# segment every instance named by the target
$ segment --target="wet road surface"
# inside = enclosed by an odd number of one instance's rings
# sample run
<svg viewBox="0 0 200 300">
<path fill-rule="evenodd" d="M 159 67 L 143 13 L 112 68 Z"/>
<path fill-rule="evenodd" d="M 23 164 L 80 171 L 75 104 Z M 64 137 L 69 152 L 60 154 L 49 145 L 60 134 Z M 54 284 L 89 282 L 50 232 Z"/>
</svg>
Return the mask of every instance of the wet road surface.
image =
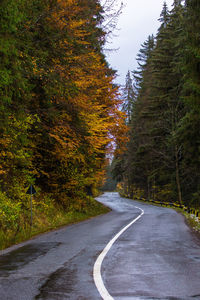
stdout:
<svg viewBox="0 0 200 300">
<path fill-rule="evenodd" d="M 94 283 L 93 276 L 93 266 L 98 256 L 112 238 L 125 226 L 141 213 L 136 206 L 143 210 L 144 214 L 116 240 L 103 261 L 101 273 L 104 284 L 109 293 L 114 299 L 128 300 L 179 300 L 200 299 L 200 246 L 199 242 L 184 223 L 184 218 L 171 209 L 153 206 L 122 198 L 116 193 L 106 193 L 97 199 L 113 209 L 111 213 L 101 216 L 42 235 L 24 243 L 2 251 L 0 258 L 0 300 L 30 300 L 34 299 L 61 300 L 65 299 L 78 300 L 94 300 L 102 299 Z"/>
</svg>

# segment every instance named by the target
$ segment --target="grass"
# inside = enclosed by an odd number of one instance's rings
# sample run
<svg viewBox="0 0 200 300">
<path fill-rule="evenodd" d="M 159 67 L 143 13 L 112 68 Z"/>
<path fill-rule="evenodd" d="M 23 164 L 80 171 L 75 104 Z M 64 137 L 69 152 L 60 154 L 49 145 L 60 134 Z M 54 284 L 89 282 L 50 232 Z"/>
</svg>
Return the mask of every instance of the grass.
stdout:
<svg viewBox="0 0 200 300">
<path fill-rule="evenodd" d="M 83 221 L 92 217 L 106 213 L 111 210 L 89 196 L 86 202 L 84 209 L 76 208 L 78 209 L 73 208 L 67 212 L 60 206 L 55 206 L 53 205 L 46 210 L 37 209 L 37 207 L 35 207 L 33 215 L 33 227 L 30 226 L 29 222 L 25 221 L 18 231 L 11 228 L 5 231 L 2 229 L 0 229 L 0 250 L 4 249 L 15 244 L 25 241 L 39 234 L 47 232 L 68 225 Z M 194 216 L 186 212 L 182 209 L 178 208 L 173 208 L 178 212 L 182 213 L 185 216 L 189 226 L 196 232 L 200 233 L 200 220 Z M 162 204 L 156 203 L 140 200 L 142 199 L 137 199 L 137 201 L 157 206 L 163 206 Z M 172 207 L 168 205 L 164 207 L 172 208 Z"/>
<path fill-rule="evenodd" d="M 0 251 L 8 247 L 19 243 L 27 240 L 39 234 L 53 230 L 68 225 L 73 224 L 111 211 L 106 207 L 92 198 L 90 197 L 89 201 L 87 201 L 87 206 L 85 206 L 84 211 L 73 209 L 67 212 L 61 207 L 57 207 L 53 206 L 50 210 L 46 211 L 46 212 L 35 209 L 33 216 L 33 226 L 31 227 L 29 223 L 25 223 L 17 232 L 11 229 L 5 231 L 0 228 Z"/>
<path fill-rule="evenodd" d="M 182 213 L 185 217 L 189 226 L 196 232 L 200 234 L 200 219 L 199 219 L 195 216 L 186 212 L 181 209 L 176 209 L 177 211 Z"/>
</svg>

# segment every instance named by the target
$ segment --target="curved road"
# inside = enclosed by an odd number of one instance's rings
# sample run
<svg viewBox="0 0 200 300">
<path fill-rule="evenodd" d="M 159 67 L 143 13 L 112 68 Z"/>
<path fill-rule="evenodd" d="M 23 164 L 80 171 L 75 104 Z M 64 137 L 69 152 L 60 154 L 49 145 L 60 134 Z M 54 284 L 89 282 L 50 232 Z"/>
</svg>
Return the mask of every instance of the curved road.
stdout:
<svg viewBox="0 0 200 300">
<path fill-rule="evenodd" d="M 93 272 L 94 265 L 102 251 L 105 251 L 105 247 L 110 243 L 110 248 L 101 262 L 101 278 L 107 294 L 104 299 L 154 300 L 158 299 L 179 300 L 200 299 L 200 247 L 199 240 L 192 235 L 190 229 L 185 225 L 183 216 L 171 209 L 153 206 L 122 198 L 116 193 L 106 193 L 97 199 L 111 208 L 113 212 L 42 235 L 24 243 L 2 251 L 0 258 L 0 300 L 31 300 L 35 299 L 60 300 L 66 299 L 75 300 L 94 300 L 102 299 L 94 283 Z"/>
</svg>

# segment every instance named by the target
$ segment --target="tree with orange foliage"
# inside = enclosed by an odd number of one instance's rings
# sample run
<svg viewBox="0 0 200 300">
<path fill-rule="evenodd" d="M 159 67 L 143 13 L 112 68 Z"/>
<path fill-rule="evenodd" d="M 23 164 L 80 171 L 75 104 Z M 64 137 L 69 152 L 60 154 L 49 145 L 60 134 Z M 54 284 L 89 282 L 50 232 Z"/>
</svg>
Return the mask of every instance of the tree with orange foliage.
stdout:
<svg viewBox="0 0 200 300">
<path fill-rule="evenodd" d="M 106 161 L 106 155 L 113 140 L 117 141 L 118 145 L 123 145 L 123 133 L 126 129 L 123 120 L 123 115 L 119 110 L 118 89 L 113 85 L 114 71 L 109 68 L 103 51 L 107 33 L 103 25 L 105 12 L 99 0 L 40 0 L 27 1 L 24 12 L 25 16 L 16 30 L 19 40 L 24 41 L 17 50 L 21 66 L 21 76 L 25 81 L 29 89 L 26 95 L 22 92 L 23 96 L 23 114 L 24 133 L 26 142 L 23 147 L 24 157 L 28 158 L 29 164 L 22 166 L 21 173 L 26 169 L 26 173 L 44 193 L 51 193 L 56 200 L 69 208 L 73 203 L 73 199 L 85 197 L 86 193 L 99 185 L 103 180 Z M 9 143 L 9 137 L 5 136 L 5 143 Z M 5 168 L 0 165 L 2 175 Z M 10 120 L 15 120 L 14 114 Z M 14 126 L 18 126 L 18 120 Z M 14 165 L 10 168 L 15 169 Z"/>
<path fill-rule="evenodd" d="M 45 7 L 42 16 L 34 26 L 37 33 L 37 49 L 31 48 L 34 71 L 29 78 L 33 85 L 32 94 L 33 98 L 28 107 L 29 111 L 37 114 L 39 122 L 32 127 L 33 145 L 33 160 L 34 171 L 37 175 L 36 182 L 45 192 L 51 192 L 58 201 L 62 201 L 66 205 L 70 204 L 69 199 L 79 196 L 99 185 L 103 180 L 106 161 L 106 154 L 109 148 L 108 146 L 114 138 L 119 141 L 125 128 L 122 114 L 119 110 L 118 90 L 113 85 L 114 72 L 108 66 L 103 51 L 106 33 L 102 30 L 101 25 L 103 21 L 103 10 L 99 1 L 87 0 L 83 1 L 69 0 L 58 0 Z"/>
</svg>

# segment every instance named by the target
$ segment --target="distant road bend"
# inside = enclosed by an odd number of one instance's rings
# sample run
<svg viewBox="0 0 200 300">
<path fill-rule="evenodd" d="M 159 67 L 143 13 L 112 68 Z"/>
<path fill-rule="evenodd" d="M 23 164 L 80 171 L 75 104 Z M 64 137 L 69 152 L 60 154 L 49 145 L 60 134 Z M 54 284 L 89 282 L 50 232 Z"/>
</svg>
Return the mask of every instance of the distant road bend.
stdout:
<svg viewBox="0 0 200 300">
<path fill-rule="evenodd" d="M 2 251 L 0 258 L 0 300 L 31 300 L 35 299 L 58 300 L 66 299 L 75 300 L 97 300 L 101 299 L 108 300 L 115 299 L 128 300 L 155 300 L 159 299 L 168 300 L 179 300 L 200 299 L 200 242 L 191 232 L 185 223 L 183 217 L 171 209 L 149 205 L 120 197 L 117 193 L 105 193 L 97 199 L 113 209 L 110 213 L 39 236 L 29 241 Z"/>
</svg>

